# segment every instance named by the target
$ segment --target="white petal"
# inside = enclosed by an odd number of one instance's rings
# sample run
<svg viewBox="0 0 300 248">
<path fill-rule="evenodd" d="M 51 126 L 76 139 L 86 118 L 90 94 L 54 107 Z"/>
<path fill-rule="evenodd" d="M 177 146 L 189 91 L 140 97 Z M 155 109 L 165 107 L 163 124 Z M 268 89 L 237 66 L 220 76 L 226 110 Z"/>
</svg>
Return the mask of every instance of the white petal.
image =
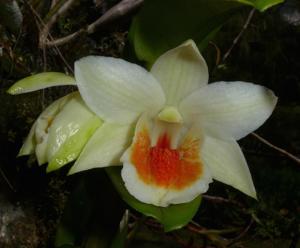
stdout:
<svg viewBox="0 0 300 248">
<path fill-rule="evenodd" d="M 35 151 L 37 159 L 37 160 L 40 165 L 45 163 L 48 162 L 47 155 L 48 130 L 52 122 L 55 117 L 63 107 L 70 99 L 73 95 L 74 94 L 69 94 L 55 101 L 44 110 L 37 119 L 33 126 L 35 126 L 34 131 L 35 142 L 36 144 Z"/>
<path fill-rule="evenodd" d="M 59 72 L 45 72 L 37 74 L 30 76 L 29 76 L 20 80 L 10 87 L 7 92 L 10 94 L 15 95 L 34 91 L 46 88 L 55 86 L 72 85 L 76 85 L 74 78 Z"/>
<path fill-rule="evenodd" d="M 277 102 L 277 98 L 272 91 L 262 86 L 243 82 L 218 82 L 216 83 L 210 84 L 196 91 L 183 100 L 180 106 L 180 110 L 183 115 L 185 121 L 196 122 L 194 121 L 200 122 L 203 127 L 209 129 L 213 128 L 218 129 L 223 136 L 233 137 L 238 140 L 255 130 L 265 122 L 271 114 Z"/>
<path fill-rule="evenodd" d="M 170 137 L 169 142 L 167 136 L 176 136 L 176 128 L 176 124 L 165 123 L 165 129 L 163 123 L 158 124 L 142 116 L 138 122 L 134 139 L 132 145 L 124 154 L 121 159 L 123 163 L 123 168 L 121 174 L 129 193 L 142 202 L 159 206 L 165 207 L 171 204 L 177 204 L 191 201 L 200 194 L 206 192 L 208 188 L 208 184 L 212 181 L 208 168 L 198 159 L 201 142 L 192 130 L 187 131 L 184 135 L 177 131 L 177 135 L 182 136 L 181 142 L 178 142 L 178 137 Z M 158 152 L 156 157 L 155 152 Z"/>
<path fill-rule="evenodd" d="M 208 81 L 208 69 L 205 61 L 199 51 L 196 45 L 192 40 L 188 40 L 188 41 L 177 47 L 173 49 L 168 51 L 159 57 L 153 66 L 151 72 L 157 79 L 161 84 L 163 88 L 166 95 L 167 101 L 167 105 L 177 106 L 181 99 L 185 97 L 195 90 L 202 86 L 206 85 Z"/>
<path fill-rule="evenodd" d="M 120 158 L 121 156 L 130 143 L 132 138 L 133 129 L 131 125 L 121 125 L 106 123 L 104 123 L 94 134 L 87 144 L 71 169 L 70 168 L 69 174 L 73 174 L 82 171 L 94 168 L 99 168 L 108 166 L 113 165 L 121 165 Z"/>
<path fill-rule="evenodd" d="M 86 129 L 87 125 L 91 120 L 94 125 L 93 119 L 94 120 L 95 115 L 86 105 L 77 91 L 68 102 L 64 106 L 57 115 L 54 119 L 49 128 L 48 134 L 47 149 L 47 160 L 51 161 L 58 151 L 71 140 L 74 136 L 79 134 Z M 93 132 L 101 123 L 100 119 L 92 128 L 91 132 Z M 88 132 L 89 136 L 93 133 Z M 90 137 L 84 137 L 87 139 Z"/>
<path fill-rule="evenodd" d="M 47 157 L 47 148 L 48 134 L 46 133 L 44 133 L 42 137 L 41 143 L 37 144 L 35 150 L 37 161 L 39 165 L 40 165 L 44 164 L 48 162 Z"/>
<path fill-rule="evenodd" d="M 22 146 L 18 154 L 18 156 L 23 156 L 28 155 L 34 153 L 36 144 L 35 137 L 35 131 L 37 123 L 35 121 L 31 128 L 29 133 Z"/>
<path fill-rule="evenodd" d="M 79 90 L 83 98 L 89 107 L 99 116 L 106 121 L 123 124 L 130 123 L 137 119 L 140 114 L 146 110 L 151 111 L 155 114 L 163 105 L 165 101 L 165 97 L 160 85 L 152 75 L 143 68 L 137 65 L 125 61 L 121 59 L 106 57 L 89 56 L 79 60 L 75 64 L 75 77 L 78 84 Z"/>
<path fill-rule="evenodd" d="M 205 136 L 204 143 L 201 152 L 204 163 L 208 166 L 212 174 L 213 178 L 219 181 L 232 186 L 233 187 L 254 198 L 256 198 L 256 193 L 251 176 L 250 172 L 243 154 L 239 146 L 236 141 L 232 140 L 223 140 L 219 139 L 209 136 Z"/>
</svg>

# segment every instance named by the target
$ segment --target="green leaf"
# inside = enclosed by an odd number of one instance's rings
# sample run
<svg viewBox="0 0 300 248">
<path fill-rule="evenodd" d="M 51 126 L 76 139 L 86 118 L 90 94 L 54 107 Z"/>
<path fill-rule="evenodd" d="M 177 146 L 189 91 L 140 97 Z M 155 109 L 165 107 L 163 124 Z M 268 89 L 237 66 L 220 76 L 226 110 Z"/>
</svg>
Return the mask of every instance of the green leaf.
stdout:
<svg viewBox="0 0 300 248">
<path fill-rule="evenodd" d="M 69 179 L 75 187 L 70 194 L 57 230 L 54 247 L 60 248 L 65 245 L 84 248 L 109 248 L 117 230 L 118 230 L 120 220 L 124 212 L 124 209 L 117 193 L 111 186 L 111 183 L 104 170 L 99 170 L 87 171 Z"/>
<path fill-rule="evenodd" d="M 12 32 L 17 35 L 21 28 L 23 19 L 23 16 L 18 5 L 18 3 L 14 0 L 0 0 L 0 23 L 5 26 Z"/>
<path fill-rule="evenodd" d="M 76 245 L 77 243 L 81 243 L 85 234 L 85 230 L 88 224 L 92 214 L 92 202 L 87 193 L 86 189 L 86 185 L 84 180 L 80 180 L 77 184 L 75 188 L 71 193 L 66 204 L 62 218 L 59 224 L 56 232 L 55 241 L 54 247 L 61 247 L 65 245 Z"/>
<path fill-rule="evenodd" d="M 229 0 L 188 0 L 184 1 L 180 0 L 146 0 L 142 9 L 132 23 L 129 34 L 129 39 L 138 59 L 146 62 L 150 66 L 161 54 L 170 49 L 175 47 L 189 39 L 193 39 L 201 50 L 205 48 L 212 36 L 219 30 L 221 26 L 235 14 L 239 12 L 244 5 L 252 6 L 262 11 L 270 7 L 283 1 L 284 0 Z"/>
<path fill-rule="evenodd" d="M 237 0 L 238 2 L 252 6 L 262 12 L 266 10 L 271 7 L 284 2 L 284 0 Z"/>
<path fill-rule="evenodd" d="M 168 207 L 159 207 L 152 205 L 143 203 L 139 201 L 131 195 L 129 193 L 125 187 L 122 179 L 120 173 L 121 168 L 117 167 L 107 167 L 106 170 L 114 185 L 116 189 L 119 193 L 124 201 L 131 206 L 131 207 L 147 216 L 153 217 L 154 218 L 161 222 L 166 232 L 181 228 L 187 224 L 193 218 L 197 211 L 200 205 L 201 201 L 201 196 L 197 197 L 192 201 L 188 203 L 182 204 L 172 205 Z"/>
<path fill-rule="evenodd" d="M 45 72 L 37 74 L 30 76 L 29 76 L 20 80 L 10 87 L 7 92 L 10 94 L 15 95 L 34 91 L 54 86 L 71 85 L 76 85 L 75 79 L 72 77 L 68 76 L 63 73 L 57 72 Z"/>
<path fill-rule="evenodd" d="M 74 235 L 67 227 L 62 224 L 60 224 L 57 229 L 56 232 L 56 242 L 55 240 L 56 245 L 55 247 L 63 248 L 64 247 L 74 247 L 73 244 L 75 243 L 75 239 L 76 239 Z M 64 245 L 61 245 L 62 244 Z"/>
</svg>

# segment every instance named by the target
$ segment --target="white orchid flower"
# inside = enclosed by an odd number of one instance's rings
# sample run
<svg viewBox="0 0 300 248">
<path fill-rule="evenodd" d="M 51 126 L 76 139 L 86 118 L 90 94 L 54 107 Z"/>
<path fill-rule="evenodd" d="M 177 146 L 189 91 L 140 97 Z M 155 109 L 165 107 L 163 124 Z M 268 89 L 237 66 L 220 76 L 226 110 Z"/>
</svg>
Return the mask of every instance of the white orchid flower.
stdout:
<svg viewBox="0 0 300 248">
<path fill-rule="evenodd" d="M 65 96 L 55 101 L 43 111 L 34 123 L 18 155 L 19 156 L 29 155 L 35 152 L 39 165 L 48 163 L 47 171 L 49 172 L 55 170 L 76 159 L 84 146 L 88 140 L 99 126 L 103 123 L 92 111 L 90 111 L 87 107 L 80 96 L 79 92 L 75 92 Z M 21 87 L 22 89 L 29 90 L 28 84 L 26 87 Z M 17 85 L 21 85 L 19 81 Z"/>
<path fill-rule="evenodd" d="M 250 196 L 255 198 L 256 194 L 252 179 L 244 156 L 236 140 L 242 138 L 262 125 L 271 114 L 278 100 L 273 92 L 261 86 L 243 82 L 219 82 L 208 84 L 208 71 L 206 63 L 193 41 L 189 40 L 178 47 L 167 52 L 159 57 L 149 72 L 137 65 L 115 58 L 96 56 L 89 56 L 81 59 L 75 63 L 75 79 L 81 95 L 88 107 L 104 120 L 104 124 L 94 133 L 70 171 L 70 175 L 88 169 L 123 164 L 122 177 L 129 193 L 142 202 L 159 206 L 189 202 L 199 195 L 207 191 L 209 183 L 214 179 L 232 186 Z"/>
</svg>

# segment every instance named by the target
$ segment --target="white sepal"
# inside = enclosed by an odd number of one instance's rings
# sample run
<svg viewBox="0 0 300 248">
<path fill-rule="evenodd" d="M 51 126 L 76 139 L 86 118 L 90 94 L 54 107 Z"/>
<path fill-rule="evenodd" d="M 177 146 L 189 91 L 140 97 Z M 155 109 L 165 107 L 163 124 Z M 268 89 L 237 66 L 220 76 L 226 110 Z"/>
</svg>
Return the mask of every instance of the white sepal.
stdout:
<svg viewBox="0 0 300 248">
<path fill-rule="evenodd" d="M 186 122 L 198 122 L 205 128 L 211 129 L 213 127 L 217 132 L 222 133 L 224 137 L 232 137 L 237 140 L 254 131 L 266 121 L 272 113 L 277 102 L 277 98 L 272 91 L 262 86 L 251 83 L 241 82 L 216 82 L 201 88 L 190 95 L 181 102 L 180 106 L 180 110 Z"/>
<path fill-rule="evenodd" d="M 156 61 L 151 69 L 151 73 L 155 76 L 162 86 L 166 95 L 167 105 L 178 106 L 179 102 L 185 97 L 198 88 L 206 85 L 208 81 L 208 69 L 206 63 L 204 59 L 200 53 L 196 45 L 193 40 L 189 40 L 174 49 L 168 51 L 159 57 Z"/>
<path fill-rule="evenodd" d="M 244 156 L 239 146 L 235 140 L 225 140 L 219 139 L 215 137 L 209 136 L 205 136 L 203 145 L 201 151 L 202 157 L 205 164 L 210 169 L 213 178 L 219 181 L 232 186 L 233 187 L 254 198 L 256 198 L 256 192 L 248 166 Z"/>
<path fill-rule="evenodd" d="M 35 136 L 35 131 L 37 123 L 35 121 L 31 128 L 29 133 L 24 142 L 18 154 L 18 156 L 22 156 L 29 155 L 33 153 L 34 153 L 36 145 Z"/>
<path fill-rule="evenodd" d="M 87 142 L 97 129 L 101 126 L 102 122 L 95 114 L 94 116 L 86 120 L 86 122 L 81 124 L 76 133 L 72 135 L 70 135 L 60 147 L 56 153 L 54 154 L 49 162 L 47 169 L 47 172 L 52 172 L 50 171 L 56 170 L 69 163 L 75 160 L 79 155 Z"/>
<path fill-rule="evenodd" d="M 128 124 L 136 121 L 139 115 L 145 111 L 150 111 L 155 115 L 165 103 L 165 97 L 162 88 L 153 76 L 143 68 L 137 65 L 133 64 L 121 59 L 97 56 L 89 56 L 79 60 L 75 64 L 75 76 L 80 93 L 88 106 L 100 117 L 107 122 L 122 124 Z"/>
<path fill-rule="evenodd" d="M 69 101 L 73 94 L 69 94 L 69 95 L 63 97 L 55 101 L 44 110 L 37 119 L 33 126 L 35 126 L 34 131 L 35 142 L 36 144 L 35 151 L 36 155 L 39 165 L 43 164 L 47 162 L 48 162 L 47 155 L 47 150 L 48 134 L 49 128 L 51 125 L 55 117 L 67 102 Z"/>
<path fill-rule="evenodd" d="M 83 101 L 78 92 L 77 92 L 72 95 L 72 97 L 64 106 L 56 116 L 52 122 L 49 128 L 48 134 L 47 149 L 47 161 L 52 161 L 55 156 L 60 149 L 65 150 L 66 154 L 60 154 L 63 156 L 72 156 L 68 159 L 63 159 L 65 162 L 61 161 L 61 159 L 57 158 L 56 165 L 48 169 L 51 170 L 56 169 L 59 165 L 61 166 L 75 158 L 73 154 L 78 155 L 80 150 L 90 137 L 97 128 L 101 125 L 102 121 L 97 118 L 95 120 L 95 115 L 86 105 Z M 76 142 L 76 137 L 81 137 L 82 139 L 80 141 Z M 72 145 L 73 141 L 75 143 Z"/>
<path fill-rule="evenodd" d="M 94 168 L 100 168 L 113 165 L 121 165 L 120 158 L 121 156 L 130 143 L 132 138 L 133 128 L 131 125 L 121 125 L 108 123 L 104 123 L 94 134 L 88 142 L 77 160 L 70 170 L 68 174 L 73 174 L 82 171 Z"/>
</svg>

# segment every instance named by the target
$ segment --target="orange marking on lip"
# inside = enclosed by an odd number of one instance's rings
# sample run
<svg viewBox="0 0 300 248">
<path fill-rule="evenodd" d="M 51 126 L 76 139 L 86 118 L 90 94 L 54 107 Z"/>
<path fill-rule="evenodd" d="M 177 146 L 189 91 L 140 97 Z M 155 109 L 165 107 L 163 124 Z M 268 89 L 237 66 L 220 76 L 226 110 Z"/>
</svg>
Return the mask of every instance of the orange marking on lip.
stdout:
<svg viewBox="0 0 300 248">
<path fill-rule="evenodd" d="M 199 155 L 200 141 L 191 137 L 186 137 L 178 149 L 170 149 L 170 138 L 165 132 L 160 136 L 155 146 L 151 148 L 151 142 L 148 129 L 144 127 L 137 135 L 132 148 L 131 159 L 132 164 L 136 167 L 137 172 L 140 178 L 147 184 L 153 184 L 160 187 L 169 188 L 177 190 L 181 190 L 195 182 L 202 174 L 203 167 Z"/>
</svg>

